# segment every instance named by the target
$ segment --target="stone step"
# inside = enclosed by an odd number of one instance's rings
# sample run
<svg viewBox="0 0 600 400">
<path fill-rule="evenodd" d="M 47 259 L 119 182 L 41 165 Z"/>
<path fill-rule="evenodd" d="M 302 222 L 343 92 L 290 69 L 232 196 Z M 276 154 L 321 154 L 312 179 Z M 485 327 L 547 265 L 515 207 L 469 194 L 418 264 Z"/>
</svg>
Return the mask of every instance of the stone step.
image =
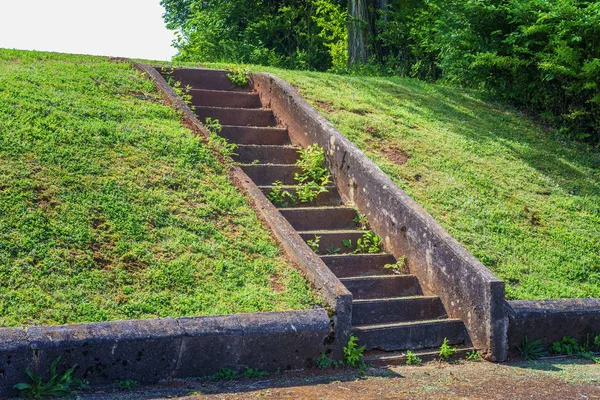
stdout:
<svg viewBox="0 0 600 400">
<path fill-rule="evenodd" d="M 240 86 L 234 85 L 228 77 L 227 78 L 228 71 L 220 70 L 199 69 L 189 68 L 184 68 L 173 71 L 171 75 L 174 80 L 181 82 L 183 88 L 188 85 L 194 89 L 217 90 L 244 92 L 248 92 L 252 90 L 250 85 Z M 167 80 L 169 74 L 165 73 L 166 70 L 160 71 Z"/>
<path fill-rule="evenodd" d="M 192 105 L 197 106 L 221 107 L 242 108 L 262 108 L 259 95 L 252 92 L 239 92 L 224 90 L 191 89 L 189 94 L 192 96 Z"/>
<path fill-rule="evenodd" d="M 353 334 L 358 337 L 360 346 L 365 345 L 367 350 L 378 349 L 387 351 L 404 350 L 416 350 L 430 348 L 439 348 L 447 337 L 449 345 L 459 345 L 464 343 L 466 336 L 464 324 L 461 320 L 455 319 L 443 319 L 445 320 L 415 321 L 401 323 L 355 326 L 351 329 Z"/>
<path fill-rule="evenodd" d="M 413 296 L 417 296 L 422 294 L 419 287 L 417 279 L 414 275 L 382 275 L 380 276 L 358 277 L 342 278 L 340 280 L 344 285 L 353 295 L 354 299 L 374 299 L 390 297 Z"/>
<path fill-rule="evenodd" d="M 355 209 L 348 207 L 339 206 L 337 207 L 315 207 L 293 208 L 280 209 L 281 214 L 285 217 L 296 230 L 301 231 L 326 230 L 346 230 L 356 228 L 356 224 L 354 221 L 357 215 Z"/>
<path fill-rule="evenodd" d="M 290 206 L 297 207 L 329 206 L 338 206 L 342 204 L 342 201 L 336 187 L 334 186 L 326 186 L 328 192 L 320 193 L 312 203 L 303 203 L 297 202 L 294 206 L 293 204 Z M 269 185 L 270 186 L 259 186 L 259 189 L 268 197 L 274 187 Z M 296 194 L 295 186 L 291 185 L 283 185 L 281 189 L 289 192 L 295 196 Z"/>
<path fill-rule="evenodd" d="M 268 145 L 238 145 L 233 158 L 236 162 L 247 164 L 295 164 L 298 157 L 297 148 L 290 146 Z"/>
<path fill-rule="evenodd" d="M 345 254 L 354 252 L 354 248 L 347 248 L 342 241 L 350 238 L 354 247 L 357 239 L 361 237 L 365 231 L 357 230 L 339 230 L 335 231 L 323 230 L 316 230 L 314 231 L 302 231 L 298 232 L 305 241 L 310 240 L 314 240 L 316 236 L 320 237 L 318 254 L 324 255 L 329 254 L 326 249 L 333 247 L 333 249 L 339 249 L 338 254 Z"/>
<path fill-rule="evenodd" d="M 290 144 L 290 141 L 287 129 L 270 127 L 256 127 L 227 125 L 223 125 L 219 135 L 227 139 L 229 143 L 234 143 L 240 145 L 244 145 L 248 144 L 253 145 L 286 145 Z"/>
<path fill-rule="evenodd" d="M 295 183 L 294 179 L 295 173 L 301 172 L 300 168 L 294 165 L 284 164 L 286 165 L 268 164 L 261 165 L 242 165 L 241 167 L 244 171 L 257 186 L 263 186 L 272 185 L 275 181 L 279 181 L 286 185 L 292 185 Z"/>
<path fill-rule="evenodd" d="M 362 325 L 383 324 L 424 320 L 431 320 L 447 317 L 439 297 L 435 296 L 415 296 L 411 297 L 404 297 L 373 299 L 354 300 L 352 304 L 352 322 L 353 326 Z"/>
<path fill-rule="evenodd" d="M 222 125 L 253 126 L 267 127 L 276 125 L 274 115 L 270 109 L 257 109 L 239 108 L 217 107 L 208 107 L 203 106 L 199 107 L 195 107 L 195 111 L 200 121 L 204 123 L 207 117 L 217 121 Z"/>
<path fill-rule="evenodd" d="M 380 253 L 378 254 L 351 254 L 329 255 L 321 256 L 322 261 L 326 264 L 335 275 L 340 278 L 379 275 L 390 275 L 395 274 L 393 270 L 384 268 L 385 265 L 397 263 L 395 257 L 388 253 Z M 352 244 L 356 244 L 355 239 Z"/>
<path fill-rule="evenodd" d="M 394 365 L 406 365 L 407 356 L 406 351 L 392 351 L 370 350 L 365 352 L 364 357 L 364 361 L 369 365 L 379 366 Z M 424 362 L 441 359 L 439 354 L 440 350 L 439 348 L 430 348 L 419 350 L 412 352 Z M 477 350 L 473 347 L 461 345 L 456 347 L 456 353 L 450 357 L 450 360 L 466 359 L 468 353 Z"/>
</svg>

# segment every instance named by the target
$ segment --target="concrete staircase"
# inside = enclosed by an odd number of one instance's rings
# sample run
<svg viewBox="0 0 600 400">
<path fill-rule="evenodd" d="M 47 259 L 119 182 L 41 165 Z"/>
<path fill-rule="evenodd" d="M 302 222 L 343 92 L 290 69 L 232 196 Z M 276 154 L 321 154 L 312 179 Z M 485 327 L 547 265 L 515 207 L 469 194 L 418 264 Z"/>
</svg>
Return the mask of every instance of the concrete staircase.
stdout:
<svg viewBox="0 0 600 400">
<path fill-rule="evenodd" d="M 432 355 L 447 337 L 449 343 L 459 347 L 459 354 L 472 349 L 462 320 L 448 318 L 441 301 L 437 296 L 424 295 L 416 277 L 410 274 L 400 274 L 383 266 L 397 262 L 393 255 L 384 252 L 376 254 L 355 254 L 341 242 L 349 238 L 353 244 L 364 234 L 355 221 L 357 210 L 344 204 L 336 188 L 333 184 L 310 205 L 301 204 L 293 208 L 280 208 L 281 213 L 306 242 L 320 236 L 319 251 L 321 259 L 341 281 L 353 295 L 352 316 L 353 333 L 368 350 L 366 361 L 376 364 L 400 364 L 405 358 L 404 350 L 412 350 L 426 358 Z M 251 86 L 239 87 L 232 84 L 223 70 L 173 70 L 173 78 L 191 87 L 192 103 L 201 122 L 207 118 L 218 119 L 222 126 L 221 136 L 238 145 L 237 154 L 234 158 L 265 195 L 269 194 L 275 181 L 283 182 L 284 189 L 293 190 L 294 174 L 300 170 L 294 165 L 299 155 L 296 147 L 292 146 L 286 129 L 279 126 L 271 110 L 262 106 L 259 95 L 252 92 Z M 340 249 L 339 253 L 327 255 L 326 248 Z"/>
</svg>

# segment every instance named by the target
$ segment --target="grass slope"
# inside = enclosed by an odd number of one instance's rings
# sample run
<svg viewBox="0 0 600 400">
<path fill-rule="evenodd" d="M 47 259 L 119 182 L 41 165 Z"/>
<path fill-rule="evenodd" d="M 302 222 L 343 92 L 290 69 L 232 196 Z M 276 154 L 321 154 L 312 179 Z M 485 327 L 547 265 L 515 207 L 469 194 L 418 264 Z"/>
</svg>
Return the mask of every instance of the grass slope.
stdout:
<svg viewBox="0 0 600 400">
<path fill-rule="evenodd" d="M 214 153 L 180 125 L 179 114 L 162 103 L 151 82 L 126 65 L 110 63 L 104 58 L 0 49 L 0 326 L 76 323 L 119 319 L 201 315 L 310 308 L 316 301 L 305 280 L 284 260 L 268 231 L 262 226 L 246 200 L 227 179 L 227 167 L 219 163 Z"/>
<path fill-rule="evenodd" d="M 511 299 L 533 299 L 579 297 L 600 297 L 600 154 L 581 145 L 565 143 L 518 113 L 485 101 L 475 93 L 403 78 L 354 77 L 322 73 L 291 71 L 250 66 L 250 70 L 274 72 L 295 86 L 299 92 L 399 185 L 440 222 L 443 227 L 507 284 L 507 296 Z"/>
</svg>

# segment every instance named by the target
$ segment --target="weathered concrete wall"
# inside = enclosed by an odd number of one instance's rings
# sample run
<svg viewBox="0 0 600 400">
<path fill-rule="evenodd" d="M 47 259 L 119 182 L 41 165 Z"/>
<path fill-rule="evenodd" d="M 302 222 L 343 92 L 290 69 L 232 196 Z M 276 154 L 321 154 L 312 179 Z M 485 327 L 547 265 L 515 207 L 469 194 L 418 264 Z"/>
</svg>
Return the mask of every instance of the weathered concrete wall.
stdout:
<svg viewBox="0 0 600 400">
<path fill-rule="evenodd" d="M 239 314 L 226 316 L 105 322 L 74 325 L 35 327 L 24 329 L 0 329 L 0 397 L 19 394 L 11 388 L 18 382 L 29 382 L 24 370 L 28 368 L 47 379 L 50 365 L 61 354 L 60 373 L 77 363 L 74 376 L 89 380 L 93 384 L 112 383 L 116 380 L 132 379 L 142 383 L 151 383 L 170 378 L 197 377 L 213 373 L 224 367 L 240 370 L 245 366 L 267 370 L 304 368 L 312 366 L 319 354 L 325 351 L 330 333 L 330 320 L 325 309 L 272 313 Z"/>
<path fill-rule="evenodd" d="M 585 342 L 588 338 L 593 340 L 595 334 L 600 334 L 600 299 L 559 299 L 557 300 L 523 301 L 508 301 L 506 307 L 509 318 L 508 343 L 510 356 L 519 354 L 517 347 L 521 345 L 523 337 L 527 336 L 529 340 L 541 339 L 545 345 L 550 345 L 565 336 L 575 337 L 579 342 Z"/>
<path fill-rule="evenodd" d="M 330 123 L 313 108 L 286 82 L 271 74 L 258 73 L 252 75 L 255 89 L 259 92 L 262 104 L 271 108 L 279 121 L 287 127 L 293 142 L 305 146 L 316 142 L 326 150 L 328 163 L 339 191 L 346 201 L 354 203 L 361 213 L 366 214 L 373 229 L 385 239 L 385 248 L 397 257 L 406 255 L 410 270 L 418 277 L 425 294 L 434 294 L 440 297 L 450 317 L 459 318 L 464 321 L 474 345 L 486 351 L 491 360 L 502 360 L 506 358 L 507 328 L 508 321 L 504 309 L 504 284 L 455 240 L 423 209 L 402 190 Z"/>
</svg>

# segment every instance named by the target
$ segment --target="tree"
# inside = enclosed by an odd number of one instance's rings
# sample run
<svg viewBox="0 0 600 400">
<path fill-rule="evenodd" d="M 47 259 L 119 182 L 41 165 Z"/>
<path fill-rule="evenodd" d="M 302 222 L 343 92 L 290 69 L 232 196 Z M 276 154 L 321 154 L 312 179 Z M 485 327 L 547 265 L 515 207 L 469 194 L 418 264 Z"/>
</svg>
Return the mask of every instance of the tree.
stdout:
<svg viewBox="0 0 600 400">
<path fill-rule="evenodd" d="M 370 30 L 369 16 L 367 0 L 348 0 L 348 13 L 349 17 L 348 28 L 348 64 L 351 66 L 357 63 L 364 64 L 368 61 L 370 54 L 368 43 L 368 34 Z"/>
</svg>

